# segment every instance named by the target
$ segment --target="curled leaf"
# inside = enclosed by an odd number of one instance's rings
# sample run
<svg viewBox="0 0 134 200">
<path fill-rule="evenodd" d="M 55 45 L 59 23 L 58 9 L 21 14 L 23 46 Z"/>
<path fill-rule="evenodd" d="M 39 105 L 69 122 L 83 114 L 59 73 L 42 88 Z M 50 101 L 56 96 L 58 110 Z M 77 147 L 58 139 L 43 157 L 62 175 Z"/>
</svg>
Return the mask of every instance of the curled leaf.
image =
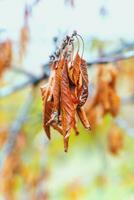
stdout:
<svg viewBox="0 0 134 200">
<path fill-rule="evenodd" d="M 92 123 L 92 127 L 94 127 L 101 122 L 105 114 L 109 113 L 114 117 L 118 114 L 120 105 L 120 99 L 118 95 L 117 96 L 116 87 L 117 75 L 117 71 L 115 68 L 102 65 L 104 66 L 99 66 L 99 72 L 97 78 L 98 78 L 97 87 L 96 93 L 89 104 L 89 106 L 87 109 L 88 117 Z"/>
<path fill-rule="evenodd" d="M 72 100 L 71 97 L 71 92 L 69 86 L 69 80 L 67 70 L 67 62 L 65 62 L 62 74 L 61 87 L 61 104 L 62 120 L 62 126 L 64 138 L 66 135 L 70 130 L 73 125 L 74 121 L 75 113 L 74 105 Z M 63 141 L 66 143 L 68 140 Z"/>
<path fill-rule="evenodd" d="M 53 103 L 52 101 L 48 101 L 47 98 L 48 95 L 49 97 L 49 92 L 48 92 L 46 87 L 43 87 L 42 89 L 41 87 L 42 97 L 44 109 L 43 118 L 43 126 L 47 136 L 49 139 L 51 138 L 50 127 L 49 123 L 48 123 L 51 118 L 53 107 Z M 61 134 L 62 134 L 62 129 L 59 125 L 54 122 L 50 125 L 55 129 Z"/>
<path fill-rule="evenodd" d="M 50 89 L 49 91 L 46 87 L 42 87 L 41 90 L 42 94 L 43 106 L 43 126 L 46 134 L 49 139 L 51 138 L 50 131 L 50 126 L 48 125 L 46 125 L 48 121 L 49 121 L 51 116 L 53 103 L 51 101 L 47 101 L 50 91 Z"/>
<path fill-rule="evenodd" d="M 81 59 L 81 63 L 80 68 L 82 77 L 86 85 L 88 86 L 88 82 L 89 84 L 88 79 L 87 65 L 86 61 L 83 59 Z"/>
<path fill-rule="evenodd" d="M 54 101 L 53 110 L 51 123 L 52 122 L 54 121 L 58 123 L 59 119 L 59 114 L 60 104 L 60 100 L 61 86 L 62 70 L 64 63 L 64 59 L 61 59 L 58 63 L 56 68 L 55 71 L 54 81 L 53 92 L 53 99 Z"/>
<path fill-rule="evenodd" d="M 78 106 L 80 107 L 84 105 L 88 97 L 88 76 L 87 69 L 87 65 L 85 60 L 81 59 L 81 65 L 80 66 L 82 78 L 82 82 L 81 93 L 79 98 L 79 102 Z"/>
<path fill-rule="evenodd" d="M 83 125 L 86 129 L 91 130 L 91 128 L 89 122 L 87 118 L 84 110 L 83 107 L 79 107 L 81 108 L 77 108 L 77 113 Z"/>
<path fill-rule="evenodd" d="M 70 68 L 68 69 L 69 77 L 72 82 L 73 83 L 77 86 L 79 81 L 80 73 L 80 69 L 81 59 L 78 53 L 77 53 L 73 62 Z"/>
</svg>

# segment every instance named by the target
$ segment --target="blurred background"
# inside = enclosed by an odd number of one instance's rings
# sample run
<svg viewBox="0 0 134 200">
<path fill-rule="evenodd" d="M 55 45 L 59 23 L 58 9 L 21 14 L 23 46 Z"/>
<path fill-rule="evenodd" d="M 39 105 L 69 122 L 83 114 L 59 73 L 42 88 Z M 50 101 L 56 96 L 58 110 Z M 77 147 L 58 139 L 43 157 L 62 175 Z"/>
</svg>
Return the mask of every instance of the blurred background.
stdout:
<svg viewBox="0 0 134 200">
<path fill-rule="evenodd" d="M 134 69 L 133 65 L 134 61 L 134 14 L 133 10 L 134 6 L 134 1 L 130 0 L 26 0 L 20 1 L 16 0 L 0 0 L 0 200 L 101 200 L 134 200 L 134 158 L 133 154 L 134 148 L 133 142 L 134 136 Z M 79 136 L 76 136 L 72 130 L 71 134 L 68 153 L 64 152 L 62 136 L 52 129 L 52 138 L 49 142 L 44 132 L 42 124 L 42 102 L 40 86 L 47 82 L 50 74 L 49 61 L 49 56 L 55 51 L 66 35 L 71 34 L 75 29 L 82 37 L 84 41 L 84 57 L 88 63 L 89 85 L 89 96 L 85 106 L 85 110 L 92 127 L 92 131 L 87 131 L 83 128 L 82 124 L 78 121 Z M 80 55 L 82 51 L 82 42 L 80 42 Z"/>
</svg>

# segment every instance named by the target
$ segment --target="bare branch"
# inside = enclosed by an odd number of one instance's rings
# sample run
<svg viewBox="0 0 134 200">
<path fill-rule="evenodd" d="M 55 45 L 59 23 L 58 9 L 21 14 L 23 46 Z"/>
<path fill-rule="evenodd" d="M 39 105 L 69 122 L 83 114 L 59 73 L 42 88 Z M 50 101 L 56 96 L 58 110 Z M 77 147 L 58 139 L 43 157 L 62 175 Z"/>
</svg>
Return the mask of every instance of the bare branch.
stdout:
<svg viewBox="0 0 134 200">
<path fill-rule="evenodd" d="M 129 59 L 134 58 L 134 51 L 131 51 L 127 52 L 123 54 L 117 56 L 111 57 L 103 57 L 97 58 L 86 63 L 90 66 L 96 64 L 105 64 L 119 61 L 124 60 L 125 60 Z"/>
<path fill-rule="evenodd" d="M 19 72 L 20 73 L 24 74 L 29 77 L 28 80 L 27 80 L 19 85 L 17 85 L 10 87 L 5 87 L 1 88 L 0 93 L 0 98 L 2 98 L 10 95 L 22 89 L 31 85 L 35 85 L 39 83 L 44 79 L 47 79 L 49 76 L 50 69 L 49 68 L 49 63 L 47 63 L 44 65 L 44 69 L 45 73 L 42 76 L 38 77 L 33 76 L 33 75 L 28 72 L 24 71 L 26 70 L 16 69 L 15 68 L 12 70 L 15 70 Z M 132 51 L 130 51 L 123 54 L 117 55 L 119 56 L 109 57 L 100 57 L 87 62 L 88 66 L 91 67 L 92 65 L 99 64 L 105 64 L 119 61 L 124 60 L 130 59 L 134 58 L 134 50 Z M 133 102 L 133 99 L 132 100 Z"/>
<path fill-rule="evenodd" d="M 12 94 L 25 88 L 29 86 L 37 85 L 39 83 L 43 80 L 49 77 L 48 76 L 47 74 L 43 74 L 41 77 L 35 78 L 30 78 L 24 82 L 23 83 L 10 87 L 12 86 L 8 87 L 5 87 L 1 88 L 0 93 L 0 98 L 3 98 Z"/>
<path fill-rule="evenodd" d="M 13 67 L 15 66 L 11 67 L 11 70 L 16 72 L 17 73 L 24 74 L 24 75 L 29 77 L 27 78 L 35 79 L 36 77 L 36 76 L 29 72 L 25 70 L 20 68 L 21 67 Z"/>
</svg>

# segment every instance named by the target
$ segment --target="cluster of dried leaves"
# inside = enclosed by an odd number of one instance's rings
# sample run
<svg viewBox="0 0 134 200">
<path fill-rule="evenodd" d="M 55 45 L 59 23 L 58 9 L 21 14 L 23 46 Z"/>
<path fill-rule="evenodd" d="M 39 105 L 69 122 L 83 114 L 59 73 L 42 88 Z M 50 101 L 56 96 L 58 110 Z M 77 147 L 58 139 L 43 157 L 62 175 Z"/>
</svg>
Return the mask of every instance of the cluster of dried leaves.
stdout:
<svg viewBox="0 0 134 200">
<path fill-rule="evenodd" d="M 83 108 L 88 96 L 88 80 L 87 65 L 85 60 L 81 58 L 78 52 L 73 57 L 73 48 L 74 38 L 78 33 L 74 33 L 71 37 L 67 36 L 60 48 L 55 54 L 56 55 L 51 57 L 53 60 L 51 64 L 51 73 L 48 85 L 41 86 L 42 97 L 44 109 L 43 111 L 44 119 L 43 123 L 44 129 L 49 139 L 50 139 L 50 126 L 57 130 L 63 137 L 64 141 L 64 149 L 66 153 L 68 148 L 68 143 L 71 129 L 74 129 L 77 135 L 79 134 L 76 123 L 76 113 L 85 128 L 90 130 L 90 126 Z"/>
<path fill-rule="evenodd" d="M 92 100 L 89 101 L 86 106 L 86 112 L 88 116 L 89 121 L 91 122 L 91 126 L 94 127 L 101 122 L 103 118 L 107 113 L 112 113 L 110 114 L 114 117 L 118 114 L 120 106 L 120 99 L 116 91 L 117 73 L 117 69 L 112 66 L 101 65 L 100 67 L 99 65 L 99 71 L 97 77 L 97 88 L 96 93 L 92 99 Z"/>
<path fill-rule="evenodd" d="M 0 76 L 2 75 L 3 71 L 11 65 L 12 57 L 12 44 L 10 40 L 6 40 L 6 41 L 0 43 Z"/>
</svg>

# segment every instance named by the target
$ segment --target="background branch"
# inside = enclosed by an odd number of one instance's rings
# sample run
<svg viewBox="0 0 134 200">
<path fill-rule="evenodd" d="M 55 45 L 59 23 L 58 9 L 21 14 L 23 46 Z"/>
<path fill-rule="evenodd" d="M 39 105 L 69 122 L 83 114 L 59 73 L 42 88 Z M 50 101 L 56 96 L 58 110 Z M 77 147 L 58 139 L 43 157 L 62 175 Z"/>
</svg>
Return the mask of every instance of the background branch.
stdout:
<svg viewBox="0 0 134 200">
<path fill-rule="evenodd" d="M 27 115 L 31 107 L 33 99 L 33 91 L 29 93 L 26 99 L 24 104 L 21 108 L 18 113 L 18 115 L 13 123 L 9 129 L 9 133 L 7 141 L 0 153 L 0 168 L 1 170 L 3 165 L 4 163 L 4 162 L 8 156 L 12 151 L 13 148 L 16 141 L 16 138 L 19 133 L 22 126 L 26 120 L 27 119 Z"/>
<path fill-rule="evenodd" d="M 126 131 L 126 133 L 132 137 L 134 137 L 134 129 L 130 127 L 127 121 L 120 117 L 117 117 L 115 120 L 116 124 L 121 128 Z"/>
<path fill-rule="evenodd" d="M 39 83 L 43 80 L 48 78 L 50 72 L 49 63 L 46 63 L 44 66 L 44 72 L 40 77 L 36 77 L 30 73 L 24 70 L 16 68 L 14 68 L 12 69 L 27 76 L 28 78 L 29 79 L 19 85 L 12 86 L 8 87 L 4 87 L 0 89 L 0 98 L 2 98 L 10 95 L 20 90 L 25 88 L 26 87 L 31 85 L 35 85 Z M 121 54 L 117 56 L 111 57 L 100 57 L 87 62 L 88 66 L 91 67 L 92 65 L 99 64 L 105 64 L 129 59 L 134 58 L 134 50 L 132 51 L 126 52 L 125 54 Z M 130 97 L 131 98 L 133 102 L 133 98 Z"/>
<path fill-rule="evenodd" d="M 29 86 L 33 86 L 38 84 L 39 83 L 43 80 L 49 77 L 48 76 L 48 75 L 44 73 L 43 75 L 37 78 L 29 77 L 28 80 L 27 80 L 20 84 L 8 87 L 5 87 L 1 88 L 0 93 L 0 98 L 3 98 L 12 94 L 25 88 Z"/>
</svg>

